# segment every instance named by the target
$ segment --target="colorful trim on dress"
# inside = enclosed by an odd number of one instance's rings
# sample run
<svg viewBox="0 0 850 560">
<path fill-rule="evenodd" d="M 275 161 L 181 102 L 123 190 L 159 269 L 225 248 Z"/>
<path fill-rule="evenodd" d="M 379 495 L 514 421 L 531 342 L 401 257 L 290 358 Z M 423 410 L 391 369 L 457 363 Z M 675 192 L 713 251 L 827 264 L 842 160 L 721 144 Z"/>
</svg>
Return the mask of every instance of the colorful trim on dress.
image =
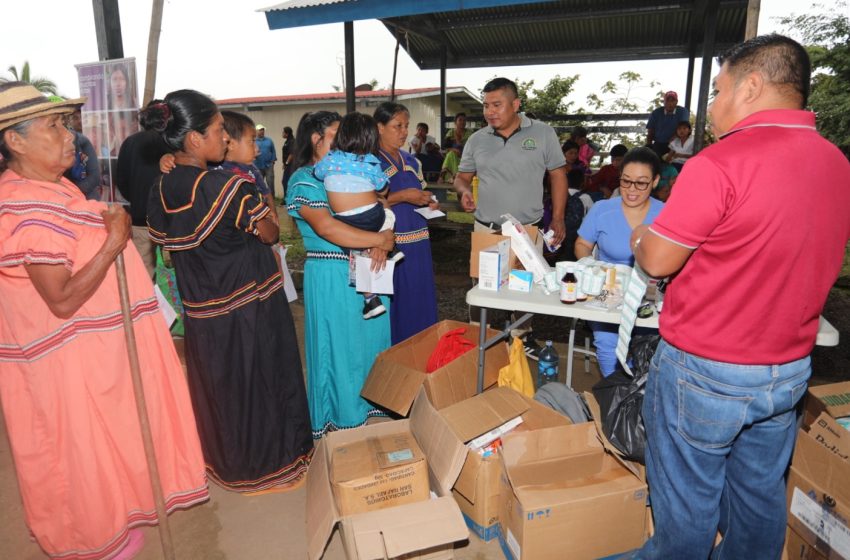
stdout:
<svg viewBox="0 0 850 560">
<path fill-rule="evenodd" d="M 309 452 L 299 456 L 292 462 L 279 470 L 252 481 L 236 481 L 228 482 L 221 479 L 215 472 L 212 466 L 207 463 L 206 468 L 209 478 L 219 486 L 227 490 L 242 493 L 252 493 L 270 489 L 278 486 L 295 482 L 305 476 L 315 450 L 311 448 Z"/>
<path fill-rule="evenodd" d="M 103 546 L 97 549 L 89 550 L 72 550 L 54 554 L 48 553 L 49 558 L 56 560 L 108 560 L 114 557 L 127 545 L 129 537 L 129 530 L 141 526 L 156 526 L 158 522 L 156 509 L 145 511 L 132 511 L 127 513 L 127 524 L 111 539 Z M 206 483 L 202 487 L 187 491 L 179 492 L 169 495 L 165 500 L 166 513 L 170 514 L 177 510 L 184 510 L 209 500 L 209 491 Z"/>
<path fill-rule="evenodd" d="M 182 251 L 192 249 L 199 246 L 212 232 L 221 220 L 233 199 L 239 191 L 239 186 L 246 181 L 234 175 L 229 178 L 194 231 L 187 236 L 170 238 L 165 234 L 157 231 L 149 226 L 149 233 L 152 240 L 156 243 L 161 244 L 169 251 Z M 192 203 L 173 210 L 168 210 L 163 200 L 163 209 L 167 212 L 178 212 L 190 207 Z M 160 184 L 160 197 L 162 197 L 162 189 Z M 192 201 L 194 201 L 194 186 Z M 203 172 L 201 176 L 207 173 Z"/>
<path fill-rule="evenodd" d="M 316 260 L 335 260 L 349 262 L 349 256 L 342 252 L 334 251 L 306 251 L 306 258 Z"/>
<path fill-rule="evenodd" d="M 429 239 L 429 229 L 426 227 L 409 232 L 399 233 L 395 233 L 395 243 L 398 245 L 409 244 L 423 241 Z"/>
<path fill-rule="evenodd" d="M 53 203 L 36 201 L 5 201 L 0 204 L 0 217 L 6 214 L 19 216 L 31 213 L 48 214 L 78 225 L 82 225 L 103 228 L 104 224 L 102 216 L 93 212 L 81 211 L 72 211 L 61 205 Z"/>
<path fill-rule="evenodd" d="M 297 211 L 302 206 L 306 206 L 317 209 L 326 208 L 330 208 L 327 201 L 317 201 L 301 196 L 295 196 L 290 204 L 287 205 L 287 211 Z"/>
<path fill-rule="evenodd" d="M 0 267 L 11 267 L 29 264 L 44 264 L 55 265 L 59 264 L 63 265 L 70 270 L 73 268 L 74 261 L 68 257 L 67 253 L 54 253 L 39 251 L 28 250 L 29 251 L 8 254 L 0 257 Z"/>
<path fill-rule="evenodd" d="M 402 162 L 402 170 L 405 171 L 413 172 L 419 181 L 423 189 L 427 188 L 427 184 L 421 171 L 421 165 L 418 164 L 418 160 L 414 160 L 417 162 L 417 167 L 413 167 L 408 165 L 403 155 L 400 153 L 400 158 Z M 379 155 L 390 165 L 384 171 L 389 180 L 400 171 L 390 155 L 382 150 L 379 150 Z"/>
<path fill-rule="evenodd" d="M 206 319 L 225 315 L 255 300 L 265 300 L 276 291 L 283 287 L 283 280 L 279 271 L 260 284 L 253 281 L 223 297 L 200 302 L 191 302 L 183 299 L 184 310 L 187 317 L 199 319 Z"/>
<path fill-rule="evenodd" d="M 320 439 L 330 432 L 354 429 L 364 426 L 370 418 L 383 417 L 389 417 L 386 412 L 376 409 L 370 409 L 366 414 L 366 420 L 359 424 L 347 426 L 338 426 L 333 421 L 329 421 L 319 430 L 312 430 L 312 436 L 314 440 Z"/>
<path fill-rule="evenodd" d="M 70 342 L 80 335 L 96 332 L 105 332 L 123 328 L 123 322 L 121 310 L 96 317 L 77 317 L 66 322 L 52 332 L 23 346 L 16 344 L 6 344 L 0 343 L 0 362 L 33 362 Z M 144 316 L 160 313 L 156 297 L 136 302 L 131 309 L 131 319 L 135 322 Z"/>
</svg>

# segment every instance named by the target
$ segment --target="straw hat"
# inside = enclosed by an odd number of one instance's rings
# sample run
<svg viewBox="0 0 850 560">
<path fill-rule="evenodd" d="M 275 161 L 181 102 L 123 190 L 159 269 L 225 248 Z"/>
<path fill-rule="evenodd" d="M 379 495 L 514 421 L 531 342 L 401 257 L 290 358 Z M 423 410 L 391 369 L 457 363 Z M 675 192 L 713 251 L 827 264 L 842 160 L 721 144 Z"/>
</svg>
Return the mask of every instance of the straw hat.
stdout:
<svg viewBox="0 0 850 560">
<path fill-rule="evenodd" d="M 49 115 L 71 113 L 77 108 L 86 102 L 87 98 L 79 98 L 56 102 L 52 101 L 41 93 L 33 86 L 22 82 L 7 82 L 0 84 L 0 131 L 18 123 L 34 118 Z"/>
</svg>

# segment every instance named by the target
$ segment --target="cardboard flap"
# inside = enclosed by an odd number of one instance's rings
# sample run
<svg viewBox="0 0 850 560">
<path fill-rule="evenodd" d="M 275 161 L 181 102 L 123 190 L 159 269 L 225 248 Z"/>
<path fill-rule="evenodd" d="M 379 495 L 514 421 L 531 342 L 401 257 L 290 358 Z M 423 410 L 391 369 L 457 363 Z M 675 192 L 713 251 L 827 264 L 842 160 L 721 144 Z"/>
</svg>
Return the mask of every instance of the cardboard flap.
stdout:
<svg viewBox="0 0 850 560">
<path fill-rule="evenodd" d="M 433 486 L 440 496 L 449 496 L 451 489 L 458 477 L 465 461 L 468 450 L 457 437 L 441 414 L 430 403 L 423 387 L 420 391 L 413 404 L 409 421 L 411 430 L 427 458 Z"/>
<path fill-rule="evenodd" d="M 460 440 L 465 443 L 521 415 L 530 407 L 521 394 L 507 387 L 498 387 L 446 408 L 440 412 L 450 427 Z"/>
<path fill-rule="evenodd" d="M 307 475 L 306 488 L 306 523 L 308 547 L 308 556 L 310 560 L 319 560 L 322 556 L 339 517 L 330 485 L 326 439 L 318 440 Z"/>
<path fill-rule="evenodd" d="M 617 459 L 624 467 L 641 480 L 645 482 L 645 470 L 635 463 L 625 458 L 621 451 L 612 445 L 604 434 L 601 421 L 601 411 L 597 401 L 591 392 L 586 391 L 583 394 L 585 400 L 591 413 L 599 440 L 603 447 Z"/>
<path fill-rule="evenodd" d="M 481 469 L 484 458 L 475 451 L 469 451 L 466 460 L 459 476 L 454 485 L 454 490 L 464 496 L 470 503 L 474 504 L 476 500 L 476 492 L 477 482 Z M 498 460 L 494 456 L 493 459 Z"/>
<path fill-rule="evenodd" d="M 838 424 L 828 412 L 823 412 L 817 418 L 808 428 L 809 435 L 816 441 L 824 446 L 831 452 L 850 464 L 850 432 Z"/>
<path fill-rule="evenodd" d="M 361 391 L 362 397 L 402 416 L 406 416 L 425 378 L 425 373 L 387 358 L 386 351 L 377 356 L 368 375 Z"/>
<path fill-rule="evenodd" d="M 819 441 L 809 433 L 800 430 L 791 465 L 793 470 L 797 471 L 800 475 L 824 489 L 828 489 L 833 498 L 844 507 L 850 508 L 850 484 L 845 483 L 850 480 L 850 462 Z"/>
<path fill-rule="evenodd" d="M 468 532 L 458 506 L 450 496 L 439 498 L 349 517 L 343 522 L 351 528 L 359 560 L 382 560 L 386 558 L 396 558 L 406 554 L 451 543 L 468 538 Z"/>
</svg>

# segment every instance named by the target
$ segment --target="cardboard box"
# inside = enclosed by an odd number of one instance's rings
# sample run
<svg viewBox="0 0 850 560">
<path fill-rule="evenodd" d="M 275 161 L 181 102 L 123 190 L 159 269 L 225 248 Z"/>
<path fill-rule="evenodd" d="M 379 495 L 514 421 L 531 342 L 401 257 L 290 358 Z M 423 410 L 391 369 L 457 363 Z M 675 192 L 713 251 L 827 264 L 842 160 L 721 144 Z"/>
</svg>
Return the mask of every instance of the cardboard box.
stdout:
<svg viewBox="0 0 850 560">
<path fill-rule="evenodd" d="M 306 503 L 308 554 L 309 560 L 320 560 L 335 528 L 339 526 L 346 555 L 349 560 L 371 560 L 403 557 L 407 559 L 418 558 L 433 560 L 440 558 L 453 558 L 452 543 L 467 539 L 468 533 L 461 514 L 450 492 L 466 458 L 466 448 L 456 437 L 446 421 L 429 402 L 423 388 L 412 405 L 409 419 L 374 424 L 355 429 L 330 433 L 317 443 L 306 481 Z M 360 514 L 342 515 L 334 498 L 331 482 L 331 451 L 341 446 L 373 437 L 379 438 L 408 430 L 416 440 L 428 463 L 430 484 L 437 498 Z"/>
<path fill-rule="evenodd" d="M 827 560 L 827 557 L 821 554 L 813 548 L 799 535 L 789 527 L 786 528 L 785 545 L 782 556 L 782 560 Z"/>
<path fill-rule="evenodd" d="M 469 275 L 473 278 L 478 278 L 479 264 L 479 255 L 480 251 L 502 240 L 511 240 L 508 236 L 501 235 L 496 233 L 480 232 L 473 232 L 471 239 L 470 264 Z M 519 262 L 513 250 L 511 250 L 508 263 L 509 270 L 520 268 Z M 532 240 L 536 243 L 538 236 L 538 228 L 534 226 L 524 226 Z"/>
<path fill-rule="evenodd" d="M 508 289 L 527 293 L 531 292 L 533 281 L 533 275 L 531 272 L 523 270 L 511 270 L 509 274 Z"/>
<path fill-rule="evenodd" d="M 378 510 L 429 499 L 429 487 L 427 465 L 423 453 L 409 431 L 377 436 L 373 436 L 342 444 L 329 450 L 331 458 L 331 481 L 335 500 L 342 516 Z"/>
<path fill-rule="evenodd" d="M 503 240 L 483 250 L 479 253 L 479 287 L 484 290 L 497 291 L 504 286 L 507 285 L 510 269 L 508 265 L 510 249 L 510 242 L 507 240 Z"/>
<path fill-rule="evenodd" d="M 468 527 L 482 540 L 488 541 L 497 537 L 499 532 L 498 517 L 501 500 L 501 479 L 504 473 L 500 456 L 496 454 L 485 457 L 474 451 L 469 451 L 467 458 L 459 477 L 453 489 L 453 495 L 460 508 Z M 569 419 L 555 411 L 529 398 L 522 396 L 529 407 L 522 415 L 523 422 L 512 433 L 535 430 L 547 427 L 571 424 Z"/>
<path fill-rule="evenodd" d="M 507 558 L 515 560 L 561 560 L 569 550 L 569 558 L 599 558 L 632 550 L 641 546 L 647 537 L 646 510 L 647 487 L 640 477 L 623 462 L 604 448 L 594 423 L 587 423 L 547 428 L 514 434 L 503 441 L 502 456 L 506 471 L 502 484 L 503 499 L 500 514 L 500 543 Z"/>
<path fill-rule="evenodd" d="M 547 275 L 552 270 L 548 263 L 542 256 L 542 251 L 536 244 L 536 240 L 531 238 L 525 230 L 524 226 L 512 216 L 506 215 L 507 219 L 502 225 L 502 234 L 510 236 L 511 240 L 511 248 L 525 269 L 531 271 L 533 274 L 535 282 L 543 282 Z M 549 286 L 550 291 L 558 288 L 556 286 Z"/>
<path fill-rule="evenodd" d="M 788 479 L 788 524 L 792 531 L 816 552 L 829 559 L 837 558 L 850 559 L 850 477 L 850 433 L 835 421 L 834 416 L 845 416 L 850 410 L 850 383 L 846 382 L 810 388 L 806 401 L 803 426 L 799 432 Z"/>
<path fill-rule="evenodd" d="M 420 387 L 424 387 L 430 401 L 438 410 L 473 396 L 477 393 L 478 349 L 474 348 L 451 362 L 429 374 L 425 372 L 427 362 L 442 335 L 461 326 L 466 328 L 465 338 L 477 346 L 480 332 L 478 326 L 456 321 L 445 320 L 438 323 L 379 354 L 375 360 L 361 392 L 361 396 L 391 411 L 403 416 L 407 415 Z M 486 350 L 484 384 L 485 389 L 497 384 L 499 370 L 509 362 L 507 344 L 499 343 Z M 488 338 L 498 335 L 499 331 L 488 329 L 487 334 Z"/>
</svg>

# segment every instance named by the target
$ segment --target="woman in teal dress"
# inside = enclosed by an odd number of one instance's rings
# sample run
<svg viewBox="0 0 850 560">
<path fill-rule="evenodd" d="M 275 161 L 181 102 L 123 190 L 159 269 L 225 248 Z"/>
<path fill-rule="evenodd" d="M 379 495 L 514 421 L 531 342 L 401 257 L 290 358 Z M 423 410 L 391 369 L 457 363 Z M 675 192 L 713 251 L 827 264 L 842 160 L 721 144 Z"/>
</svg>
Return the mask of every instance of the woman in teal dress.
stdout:
<svg viewBox="0 0 850 560">
<path fill-rule="evenodd" d="M 389 313 L 367 320 L 362 318 L 363 297 L 349 286 L 347 256 L 343 249 L 369 247 L 374 266 L 382 266 L 394 243 L 393 231 L 374 233 L 357 229 L 333 218 L 324 186 L 313 174 L 313 167 L 329 150 L 341 118 L 337 113 L 319 111 L 303 115 L 297 131 L 294 166 L 296 170 L 291 177 L 286 190 L 287 212 L 294 218 L 302 236 L 307 254 L 304 277 L 305 330 L 308 401 L 314 439 L 319 439 L 329 431 L 356 427 L 364 424 L 368 417 L 384 414 L 360 397 L 361 388 L 376 356 L 390 346 Z"/>
</svg>

